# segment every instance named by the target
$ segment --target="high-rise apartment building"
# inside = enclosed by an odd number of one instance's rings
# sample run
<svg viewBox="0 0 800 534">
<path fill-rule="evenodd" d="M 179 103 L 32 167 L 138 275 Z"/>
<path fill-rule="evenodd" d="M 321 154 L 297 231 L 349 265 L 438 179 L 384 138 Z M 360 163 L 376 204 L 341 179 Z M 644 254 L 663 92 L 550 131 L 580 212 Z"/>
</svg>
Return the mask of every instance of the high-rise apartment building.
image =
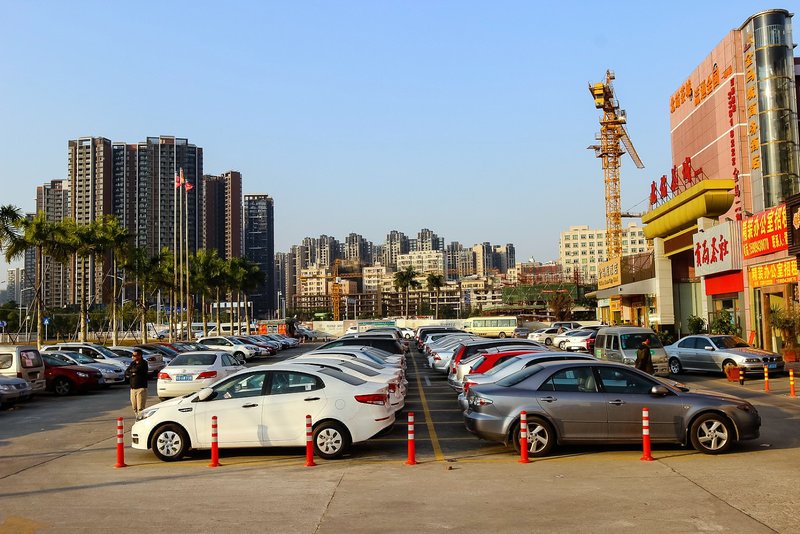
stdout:
<svg viewBox="0 0 800 534">
<path fill-rule="evenodd" d="M 406 235 L 401 232 L 394 230 L 392 230 L 387 236 L 384 244 L 382 257 L 383 265 L 392 270 L 397 270 L 398 255 L 408 253 L 410 249 L 409 241 Z"/>
<path fill-rule="evenodd" d="M 225 259 L 242 256 L 242 180 L 241 173 L 237 171 L 229 171 L 219 176 L 207 175 L 203 177 L 202 186 L 205 205 L 203 211 L 203 247 L 209 250 L 217 250 L 220 256 Z"/>
<path fill-rule="evenodd" d="M 339 248 L 339 242 L 333 237 L 325 235 L 321 235 L 316 241 L 316 264 L 322 267 L 331 267 L 338 258 Z"/>
<path fill-rule="evenodd" d="M 489 242 L 482 242 L 484 243 L 473 245 L 472 250 L 475 255 L 475 264 L 476 274 L 480 277 L 488 276 L 493 268 L 493 252 L 492 247 Z"/>
<path fill-rule="evenodd" d="M 344 249 L 344 259 L 351 262 L 363 265 L 372 264 L 372 250 L 371 243 L 359 234 L 351 233 L 345 238 Z"/>
<path fill-rule="evenodd" d="M 71 217 L 78 224 L 87 224 L 112 214 L 114 187 L 112 145 L 110 140 L 102 137 L 84 137 L 68 141 L 68 171 L 71 194 Z M 103 273 L 103 258 L 88 257 L 77 257 L 73 265 L 71 289 L 71 302 L 78 302 L 78 295 L 84 296 L 88 302 L 101 303 L 104 297 L 104 286 L 110 287 Z"/>
<path fill-rule="evenodd" d="M 596 281 L 600 262 L 605 262 L 608 258 L 607 242 L 605 229 L 591 229 L 585 225 L 570 226 L 568 230 L 560 233 L 559 246 L 559 261 L 563 275 L 569 279 L 573 279 L 577 270 L 583 284 Z M 636 254 L 647 250 L 647 244 L 642 227 L 632 221 L 622 232 L 622 255 Z"/>
<path fill-rule="evenodd" d="M 133 234 L 136 229 L 137 213 L 138 209 L 137 190 L 138 175 L 137 158 L 137 145 L 115 142 L 112 145 L 112 170 L 113 174 L 112 205 L 112 213 L 116 216 L 122 227 L 127 229 Z"/>
<path fill-rule="evenodd" d="M 493 264 L 495 269 L 504 274 L 508 272 L 508 270 L 516 265 L 515 253 L 515 249 L 514 245 L 509 243 L 504 245 L 495 245 L 493 248 Z"/>
<path fill-rule="evenodd" d="M 397 266 L 398 270 L 403 270 L 409 267 L 413 268 L 419 274 L 445 274 L 445 255 L 443 251 L 435 250 L 416 250 L 408 253 L 399 255 Z"/>
<path fill-rule="evenodd" d="M 244 222 L 244 254 L 246 258 L 259 266 L 265 276 L 264 281 L 259 288 L 249 293 L 253 306 L 254 316 L 259 319 L 266 318 L 272 318 L 277 307 L 276 295 L 279 288 L 275 273 L 274 228 L 274 200 L 267 194 L 246 194 L 244 198 L 243 210 Z"/>
<path fill-rule="evenodd" d="M 418 232 L 417 238 L 413 250 L 421 251 L 438 250 L 444 250 L 444 238 L 441 238 L 435 234 L 432 230 L 425 228 Z"/>
<path fill-rule="evenodd" d="M 48 255 L 42 258 L 42 275 L 43 279 L 41 284 L 42 302 L 45 309 L 61 308 L 72 302 L 69 297 L 70 279 L 69 262 L 65 263 L 58 262 Z M 37 187 L 36 196 L 36 213 L 43 213 L 49 222 L 59 222 L 71 217 L 70 184 L 67 180 L 54 180 Z"/>
</svg>

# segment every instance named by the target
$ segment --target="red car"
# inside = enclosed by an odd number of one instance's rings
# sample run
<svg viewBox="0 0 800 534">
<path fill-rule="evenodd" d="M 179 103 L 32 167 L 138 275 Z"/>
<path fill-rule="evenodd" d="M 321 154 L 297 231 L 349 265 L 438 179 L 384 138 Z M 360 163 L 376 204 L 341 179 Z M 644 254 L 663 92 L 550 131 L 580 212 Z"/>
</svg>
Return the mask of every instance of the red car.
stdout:
<svg viewBox="0 0 800 534">
<path fill-rule="evenodd" d="M 44 362 L 45 368 L 46 390 L 54 392 L 56 395 L 63 396 L 79 391 L 84 393 L 90 390 L 98 389 L 103 382 L 102 375 L 99 370 L 89 367 L 69 364 L 42 351 L 41 355 Z"/>
<path fill-rule="evenodd" d="M 470 374 L 482 374 L 511 358 L 519 355 L 542 351 L 524 349 L 508 351 L 495 350 L 497 351 L 488 351 L 483 353 L 472 362 Z"/>
</svg>

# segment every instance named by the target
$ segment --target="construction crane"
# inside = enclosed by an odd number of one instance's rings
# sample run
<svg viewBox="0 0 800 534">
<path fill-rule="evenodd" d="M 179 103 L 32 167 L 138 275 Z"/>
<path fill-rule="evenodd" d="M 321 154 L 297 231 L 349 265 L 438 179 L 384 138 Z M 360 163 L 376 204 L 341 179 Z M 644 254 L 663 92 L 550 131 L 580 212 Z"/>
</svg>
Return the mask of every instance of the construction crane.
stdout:
<svg viewBox="0 0 800 534">
<path fill-rule="evenodd" d="M 625 128 L 626 120 L 625 110 L 620 109 L 612 83 L 615 78 L 614 72 L 607 69 L 605 83 L 589 84 L 589 89 L 594 99 L 596 108 L 604 111 L 600 121 L 601 130 L 595 137 L 601 144 L 587 147 L 594 150 L 596 157 L 601 159 L 604 175 L 605 189 L 608 260 L 622 255 L 622 232 L 620 198 L 620 157 L 627 151 L 637 168 L 645 168 L 636 151 Z"/>
<path fill-rule="evenodd" d="M 331 298 L 333 321 L 339 321 L 341 316 L 341 278 L 360 278 L 364 275 L 360 273 L 339 273 L 340 259 L 335 259 L 332 267 L 332 271 L 330 275 L 318 276 L 301 276 L 300 280 L 306 280 L 314 278 L 319 278 L 327 280 L 332 280 L 331 287 Z"/>
</svg>

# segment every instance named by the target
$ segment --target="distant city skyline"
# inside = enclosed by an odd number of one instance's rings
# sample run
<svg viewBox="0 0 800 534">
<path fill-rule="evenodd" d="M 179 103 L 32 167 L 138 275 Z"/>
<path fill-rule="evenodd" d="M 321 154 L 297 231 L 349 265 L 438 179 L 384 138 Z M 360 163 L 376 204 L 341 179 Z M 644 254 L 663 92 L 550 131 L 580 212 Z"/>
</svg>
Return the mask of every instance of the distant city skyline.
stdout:
<svg viewBox="0 0 800 534">
<path fill-rule="evenodd" d="M 100 135 L 113 141 L 139 141 L 158 133 L 188 138 L 205 150 L 204 172 L 217 175 L 235 168 L 243 174 L 243 194 L 264 193 L 274 198 L 275 252 L 284 252 L 307 236 L 334 235 L 341 239 L 353 231 L 376 243 L 392 228 L 411 234 L 424 227 L 467 246 L 477 243 L 515 243 L 518 261 L 558 259 L 558 234 L 573 225 L 605 226 L 601 164 L 588 149 L 600 126 L 586 83 L 602 80 L 607 67 L 617 71 L 616 90 L 629 119 L 628 131 L 646 167 L 642 172 L 624 159 L 622 170 L 622 209 L 644 210 L 649 183 L 669 170 L 669 98 L 709 50 L 759 8 L 741 0 L 720 5 L 677 2 L 661 5 L 612 5 L 613 25 L 597 17 L 591 3 L 564 2 L 551 6 L 512 1 L 498 6 L 447 1 L 434 3 L 265 4 L 250 2 L 187 11 L 182 4 L 145 3 L 120 23 L 118 6 L 82 10 L 60 2 L 7 3 L 2 56 L 0 156 L 5 203 L 33 212 L 37 185 L 67 177 L 67 140 Z M 134 61 L 144 50 L 180 50 L 170 61 L 150 61 L 145 71 Z M 150 17 L 147 5 L 158 6 L 159 18 Z M 678 39 L 674 28 L 686 29 Z"/>
</svg>

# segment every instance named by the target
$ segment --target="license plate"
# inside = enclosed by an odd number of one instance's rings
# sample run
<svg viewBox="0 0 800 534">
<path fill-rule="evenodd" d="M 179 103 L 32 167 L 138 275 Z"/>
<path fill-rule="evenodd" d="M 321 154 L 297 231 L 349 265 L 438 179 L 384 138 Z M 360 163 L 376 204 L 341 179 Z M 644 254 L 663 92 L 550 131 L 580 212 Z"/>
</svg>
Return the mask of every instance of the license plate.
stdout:
<svg viewBox="0 0 800 534">
<path fill-rule="evenodd" d="M 176 375 L 176 381 L 190 381 L 193 379 L 192 375 Z"/>
<path fill-rule="evenodd" d="M 771 369 L 777 368 L 777 364 L 773 363 L 769 364 L 768 363 L 768 368 Z"/>
</svg>

